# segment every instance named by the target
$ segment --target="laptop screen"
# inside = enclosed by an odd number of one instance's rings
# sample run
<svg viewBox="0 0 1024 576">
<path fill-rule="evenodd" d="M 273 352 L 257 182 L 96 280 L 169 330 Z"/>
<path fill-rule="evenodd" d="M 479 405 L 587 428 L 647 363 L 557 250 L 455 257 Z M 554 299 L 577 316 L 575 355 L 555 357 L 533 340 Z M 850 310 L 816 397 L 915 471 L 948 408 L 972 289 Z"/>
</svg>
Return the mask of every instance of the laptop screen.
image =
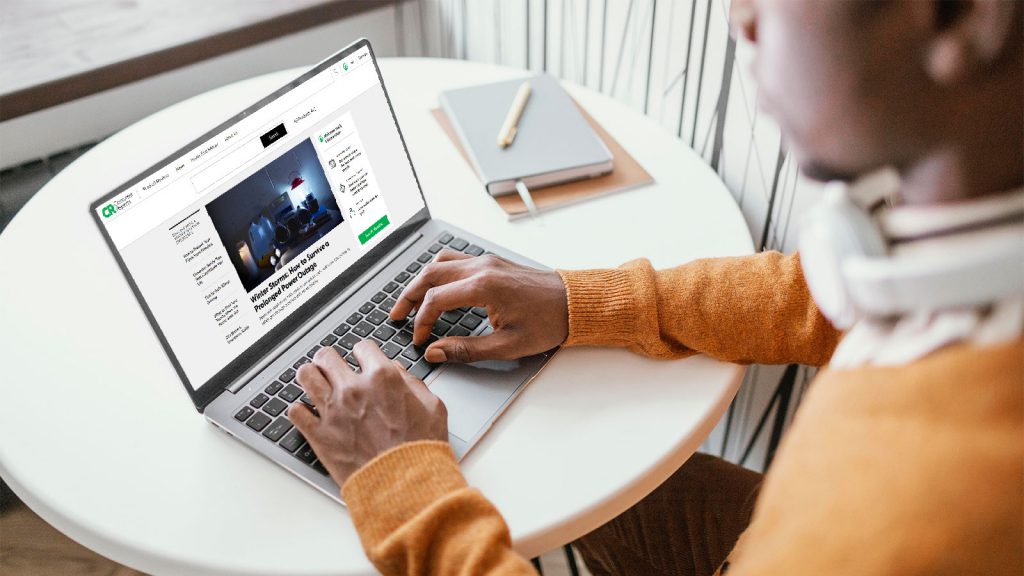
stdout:
<svg viewBox="0 0 1024 576">
<path fill-rule="evenodd" d="M 237 121 L 152 170 L 93 208 L 185 382 L 194 390 L 219 373 L 424 208 L 424 201 L 366 41 L 324 63 L 297 85 L 239 116 Z"/>
</svg>

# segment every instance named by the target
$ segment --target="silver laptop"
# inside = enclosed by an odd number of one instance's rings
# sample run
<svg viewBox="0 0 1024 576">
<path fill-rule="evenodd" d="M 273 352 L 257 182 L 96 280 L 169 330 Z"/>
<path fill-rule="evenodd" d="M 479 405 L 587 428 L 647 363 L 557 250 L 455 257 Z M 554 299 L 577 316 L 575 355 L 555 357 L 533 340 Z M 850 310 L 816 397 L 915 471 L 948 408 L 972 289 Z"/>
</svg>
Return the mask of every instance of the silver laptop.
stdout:
<svg viewBox="0 0 1024 576">
<path fill-rule="evenodd" d="M 351 349 L 361 339 L 375 339 L 382 351 L 422 379 L 448 407 L 450 443 L 461 460 L 548 359 L 549 353 L 510 362 L 484 362 L 468 365 L 433 365 L 423 359 L 423 348 L 412 344 L 412 319 L 392 323 L 387 316 L 405 286 L 445 247 L 475 256 L 489 252 L 536 267 L 540 265 L 446 223 L 431 218 L 368 40 L 359 40 L 94 203 L 90 210 L 197 409 L 212 423 L 338 501 L 338 489 L 306 441 L 285 417 L 290 404 L 309 401 L 296 381 L 296 371 L 322 347 L 333 347 L 357 368 Z M 432 340 L 448 335 L 482 335 L 491 330 L 485 309 L 477 307 L 447 311 L 433 328 Z"/>
</svg>

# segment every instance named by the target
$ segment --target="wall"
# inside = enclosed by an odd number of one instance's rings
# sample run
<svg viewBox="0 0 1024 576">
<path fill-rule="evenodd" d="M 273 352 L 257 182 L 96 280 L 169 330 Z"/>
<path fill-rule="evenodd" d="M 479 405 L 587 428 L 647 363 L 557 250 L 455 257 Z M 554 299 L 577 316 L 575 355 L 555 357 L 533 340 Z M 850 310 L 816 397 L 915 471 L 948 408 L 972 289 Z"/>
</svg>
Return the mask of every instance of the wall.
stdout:
<svg viewBox="0 0 1024 576">
<path fill-rule="evenodd" d="M 651 117 L 699 152 L 721 176 L 742 210 L 757 247 L 792 252 L 799 214 L 816 197 L 820 186 L 803 179 L 787 154 L 777 126 L 757 110 L 758 93 L 748 70 L 751 48 L 730 38 L 727 25 L 728 0 L 405 0 L 395 11 L 395 26 L 399 33 L 396 47 L 401 55 L 463 58 L 547 72 L 600 91 Z M 754 366 L 748 370 L 743 387 L 729 413 L 702 449 L 762 469 L 814 371 L 804 367 Z M 778 405 L 786 407 L 780 415 Z"/>
<path fill-rule="evenodd" d="M 294 67 L 311 65 L 359 37 L 370 39 L 378 56 L 393 56 L 396 52 L 395 27 L 395 8 L 390 5 L 349 18 L 329 23 L 151 77 L 143 80 L 0 123 L 0 168 L 7 168 L 101 139 L 148 115 L 187 98 L 230 83 L 264 73 Z M 249 101 L 239 102 L 240 109 L 266 95 L 254 93 Z"/>
</svg>

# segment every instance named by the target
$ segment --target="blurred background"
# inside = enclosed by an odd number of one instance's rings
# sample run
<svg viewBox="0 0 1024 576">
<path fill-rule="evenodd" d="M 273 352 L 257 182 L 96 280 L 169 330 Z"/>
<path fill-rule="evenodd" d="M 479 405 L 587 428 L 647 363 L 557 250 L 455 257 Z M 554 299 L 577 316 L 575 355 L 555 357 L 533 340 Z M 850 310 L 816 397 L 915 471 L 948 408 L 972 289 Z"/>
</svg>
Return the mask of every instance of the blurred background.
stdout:
<svg viewBox="0 0 1024 576">
<path fill-rule="evenodd" d="M 721 177 L 742 209 L 756 248 L 791 252 L 795 246 L 795 224 L 818 186 L 801 178 L 774 123 L 757 111 L 758 91 L 748 70 L 752 47 L 733 41 L 728 32 L 729 0 L 179 0 L 5 0 L 0 16 L 0 231 L 49 179 L 106 136 L 166 106 L 227 83 L 276 70 L 312 64 L 359 37 L 369 37 L 378 57 L 419 57 L 464 59 L 552 74 L 565 81 L 583 85 L 634 108 L 696 150 Z M 739 396 L 702 449 L 760 471 L 766 468 L 813 371 L 805 366 L 753 366 L 748 370 Z M 11 567 L 12 537 L 0 538 L 0 552 Z M 5 489 L 2 505 L 10 509 L 11 496 Z M 13 520 L 8 517 L 4 531 L 10 537 Z"/>
</svg>

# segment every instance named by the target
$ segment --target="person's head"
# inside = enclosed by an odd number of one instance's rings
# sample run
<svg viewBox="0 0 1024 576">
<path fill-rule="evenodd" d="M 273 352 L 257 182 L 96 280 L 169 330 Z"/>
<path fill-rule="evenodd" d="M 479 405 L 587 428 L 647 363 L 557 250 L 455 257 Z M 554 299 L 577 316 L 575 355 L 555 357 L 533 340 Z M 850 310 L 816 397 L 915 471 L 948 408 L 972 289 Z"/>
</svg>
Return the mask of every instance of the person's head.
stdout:
<svg viewBox="0 0 1024 576">
<path fill-rule="evenodd" d="M 939 201 L 1019 186 L 1024 176 L 1024 2 L 1017 0 L 732 0 L 731 18 L 734 28 L 756 45 L 755 73 L 762 107 L 779 123 L 787 146 L 807 176 L 817 179 L 850 179 L 887 165 L 929 183 L 919 188 L 915 201 Z"/>
</svg>

